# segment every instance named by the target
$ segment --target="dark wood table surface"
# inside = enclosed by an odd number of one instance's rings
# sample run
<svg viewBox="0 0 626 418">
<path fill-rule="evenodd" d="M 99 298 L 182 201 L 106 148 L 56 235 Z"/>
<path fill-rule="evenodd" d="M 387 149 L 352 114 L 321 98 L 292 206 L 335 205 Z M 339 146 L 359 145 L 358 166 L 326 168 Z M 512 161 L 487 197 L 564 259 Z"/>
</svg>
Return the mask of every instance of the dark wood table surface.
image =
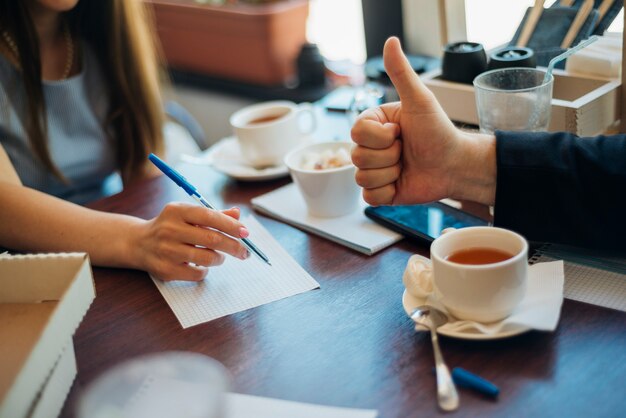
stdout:
<svg viewBox="0 0 626 418">
<path fill-rule="evenodd" d="M 137 355 L 168 350 L 185 350 L 209 355 L 224 364 L 232 376 L 231 390 L 240 393 L 335 406 L 378 409 L 380 418 L 426 417 L 444 415 L 437 407 L 431 343 L 428 333 L 416 333 L 400 302 L 403 291 L 402 274 L 411 254 L 429 255 L 426 246 L 404 241 L 370 257 L 258 214 L 257 218 L 298 262 L 320 283 L 321 288 L 219 319 L 184 330 L 146 273 L 133 270 L 93 268 L 97 296 L 74 337 L 78 375 L 61 416 L 73 418 L 76 401 L 89 383 L 108 368 Z M 614 417 L 626 415 L 626 313 L 565 299 L 557 331 L 550 333 L 532 331 L 509 339 L 485 341 L 470 341 L 443 337 L 439 340 L 448 366 L 470 370 L 497 384 L 502 392 L 496 401 L 466 389 L 460 389 L 460 408 L 450 416 Z M 252 212 L 249 199 L 287 183 L 286 179 L 257 183 L 239 183 L 203 167 L 183 166 L 183 172 L 209 200 L 221 207 L 241 206 L 244 215 Z M 147 218 L 157 215 L 166 203 L 175 200 L 190 201 L 183 191 L 164 178 L 156 178 L 93 204 L 93 208 Z"/>
</svg>

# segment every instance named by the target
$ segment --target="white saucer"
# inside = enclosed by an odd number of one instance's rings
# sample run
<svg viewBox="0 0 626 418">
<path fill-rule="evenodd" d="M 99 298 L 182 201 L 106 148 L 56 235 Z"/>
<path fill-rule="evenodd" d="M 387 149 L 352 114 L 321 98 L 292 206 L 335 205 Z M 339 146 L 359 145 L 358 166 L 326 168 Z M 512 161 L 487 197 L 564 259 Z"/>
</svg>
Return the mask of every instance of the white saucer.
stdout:
<svg viewBox="0 0 626 418">
<path fill-rule="evenodd" d="M 457 331 L 438 328 L 437 333 L 445 336 L 462 339 L 473 340 L 490 340 L 507 338 L 521 334 L 531 330 L 531 328 L 521 325 L 516 325 L 516 326 L 501 332 L 494 334 L 485 334 L 468 330 L 464 331 Z M 402 297 L 402 303 L 405 311 L 409 317 L 416 307 L 426 304 L 426 299 L 419 299 L 409 293 L 405 290 Z"/>
<path fill-rule="evenodd" d="M 222 139 L 209 148 L 200 158 L 217 171 L 238 180 L 245 181 L 262 181 L 280 178 L 288 175 L 290 170 L 283 164 L 276 166 L 259 169 L 253 167 L 247 164 L 241 155 L 239 144 L 236 137 L 233 136 Z"/>
</svg>

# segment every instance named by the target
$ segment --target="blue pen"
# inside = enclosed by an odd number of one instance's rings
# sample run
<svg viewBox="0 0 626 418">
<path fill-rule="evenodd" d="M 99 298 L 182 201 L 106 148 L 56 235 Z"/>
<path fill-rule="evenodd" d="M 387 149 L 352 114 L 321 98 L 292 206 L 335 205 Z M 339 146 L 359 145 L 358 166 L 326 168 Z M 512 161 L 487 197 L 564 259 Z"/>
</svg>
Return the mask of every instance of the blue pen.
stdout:
<svg viewBox="0 0 626 418">
<path fill-rule="evenodd" d="M 499 388 L 489 381 L 466 370 L 456 366 L 452 371 L 452 376 L 453 380 L 457 385 L 470 388 L 493 398 L 497 398 L 499 393 Z"/>
<path fill-rule="evenodd" d="M 205 199 L 204 199 L 194 186 L 189 183 L 182 175 L 168 165 L 154 154 L 150 154 L 149 159 L 153 164 L 180 187 L 190 196 L 202 205 L 211 210 L 217 210 Z M 241 238 L 240 240 L 250 251 L 258 256 L 262 260 L 271 266 L 271 264 L 267 256 L 247 238 Z"/>
<path fill-rule="evenodd" d="M 489 381 L 464 369 L 458 367 L 454 367 L 451 374 L 454 383 L 460 386 L 472 389 L 493 398 L 497 398 L 499 394 L 499 388 Z M 435 373 L 435 368 L 433 367 L 431 372 Z"/>
</svg>

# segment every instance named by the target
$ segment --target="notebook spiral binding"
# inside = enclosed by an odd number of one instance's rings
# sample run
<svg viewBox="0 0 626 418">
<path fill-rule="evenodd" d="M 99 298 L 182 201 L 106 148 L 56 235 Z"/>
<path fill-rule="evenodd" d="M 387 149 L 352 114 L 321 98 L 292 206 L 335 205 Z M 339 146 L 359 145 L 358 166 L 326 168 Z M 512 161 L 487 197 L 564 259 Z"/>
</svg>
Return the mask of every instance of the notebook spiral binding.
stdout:
<svg viewBox="0 0 626 418">
<path fill-rule="evenodd" d="M 538 248 L 537 248 L 529 259 L 529 265 L 531 265 L 535 264 L 540 261 L 540 259 L 548 249 L 550 247 L 550 243 L 544 243 Z"/>
</svg>

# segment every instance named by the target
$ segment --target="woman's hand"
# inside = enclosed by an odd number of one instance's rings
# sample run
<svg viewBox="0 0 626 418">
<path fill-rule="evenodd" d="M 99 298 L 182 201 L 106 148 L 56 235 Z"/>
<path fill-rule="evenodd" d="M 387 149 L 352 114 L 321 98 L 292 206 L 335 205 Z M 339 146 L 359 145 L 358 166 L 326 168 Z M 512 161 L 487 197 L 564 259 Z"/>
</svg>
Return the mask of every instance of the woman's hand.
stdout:
<svg viewBox="0 0 626 418">
<path fill-rule="evenodd" d="M 242 260 L 249 257 L 249 252 L 237 239 L 247 237 L 249 233 L 245 226 L 238 221 L 240 214 L 238 207 L 220 212 L 195 205 L 183 203 L 169 203 L 156 218 L 139 224 L 137 233 L 132 232 L 134 245 L 137 251 L 138 268 L 148 271 L 153 277 L 166 281 L 173 280 L 200 281 L 204 279 L 210 266 L 218 266 L 224 262 L 224 252 Z"/>
</svg>

